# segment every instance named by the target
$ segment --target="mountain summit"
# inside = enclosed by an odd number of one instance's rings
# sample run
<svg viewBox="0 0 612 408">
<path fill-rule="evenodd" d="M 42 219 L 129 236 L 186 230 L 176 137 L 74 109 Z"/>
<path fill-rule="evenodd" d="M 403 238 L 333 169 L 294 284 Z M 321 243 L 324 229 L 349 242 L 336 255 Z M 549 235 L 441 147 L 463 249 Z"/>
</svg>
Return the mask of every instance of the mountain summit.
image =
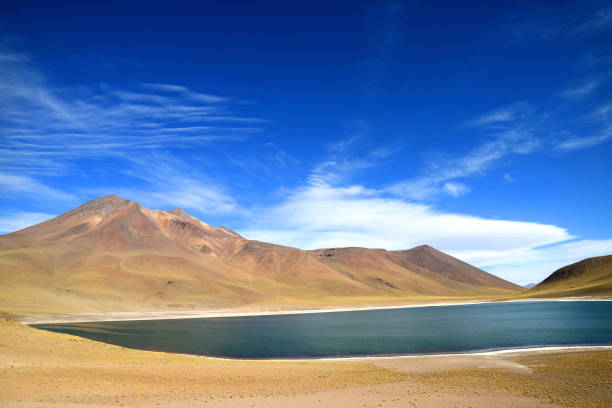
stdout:
<svg viewBox="0 0 612 408">
<path fill-rule="evenodd" d="M 190 254 L 201 252 L 223 252 L 226 248 L 225 242 L 229 239 L 242 239 L 239 234 L 224 228 L 215 228 L 190 215 L 182 209 L 167 211 L 150 210 L 135 202 L 123 199 L 113 194 L 86 203 L 75 209 L 43 223 L 0 237 L 0 245 L 10 247 L 15 245 L 30 246 L 71 244 L 76 247 L 93 248 L 106 251 L 116 251 L 141 249 Z"/>
<path fill-rule="evenodd" d="M 40 224 L 0 237 L 0 273 L 4 281 L 0 294 L 0 310 L 15 312 L 44 312 L 48 313 L 172 308 L 267 307 L 293 307 L 393 303 L 417 299 L 440 298 L 489 297 L 514 293 L 519 287 L 428 246 L 399 251 L 359 248 L 332 248 L 308 251 L 246 239 L 230 229 L 208 225 L 180 208 L 169 211 L 147 209 L 138 203 L 110 195 L 88 202 L 73 210 Z"/>
</svg>

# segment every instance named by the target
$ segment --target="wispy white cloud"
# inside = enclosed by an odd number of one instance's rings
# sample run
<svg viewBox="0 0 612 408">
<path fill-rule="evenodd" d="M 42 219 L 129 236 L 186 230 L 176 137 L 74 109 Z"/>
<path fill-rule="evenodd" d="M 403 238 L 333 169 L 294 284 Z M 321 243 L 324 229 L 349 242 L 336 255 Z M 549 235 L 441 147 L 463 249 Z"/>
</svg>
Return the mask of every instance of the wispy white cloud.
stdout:
<svg viewBox="0 0 612 408">
<path fill-rule="evenodd" d="M 600 9 L 596 10 L 595 13 L 588 17 L 575 29 L 574 33 L 576 34 L 584 32 L 600 31 L 604 30 L 608 30 L 612 28 L 612 7 L 607 7 Z"/>
<path fill-rule="evenodd" d="M 347 136 L 330 144 L 328 147 L 331 152 L 336 153 L 343 153 L 354 147 L 357 143 L 365 138 L 368 134 L 370 130 L 370 127 L 367 121 L 355 119 L 343 123 Z"/>
<path fill-rule="evenodd" d="M 609 123 L 612 119 L 612 102 L 610 102 L 599 107 L 590 115 L 592 118 L 603 122 L 604 123 Z"/>
<path fill-rule="evenodd" d="M 258 124 L 267 123 L 265 119 L 238 115 L 230 110 L 231 98 L 197 92 L 184 86 L 167 84 L 142 84 L 131 89 L 113 89 L 107 85 L 87 88 L 58 89 L 49 83 L 30 57 L 5 49 L 0 49 L 0 138 L 0 149 L 3 153 L 0 168 L 13 171 L 40 173 L 47 168 L 50 175 L 77 158 L 86 158 L 112 156 L 120 152 L 167 148 L 186 148 L 220 142 L 242 141 L 262 132 Z"/>
<path fill-rule="evenodd" d="M 572 122 L 566 122 L 556 130 L 550 113 L 540 113 L 528 102 L 517 102 L 485 113 L 463 123 L 461 127 L 486 135 L 488 140 L 462 154 L 451 155 L 447 153 L 442 153 L 426 162 L 421 175 L 394 183 L 388 187 L 387 191 L 400 197 L 421 201 L 435 199 L 443 196 L 459 197 L 469 192 L 468 179 L 482 175 L 501 164 L 507 163 L 512 156 L 530 154 L 546 150 L 569 151 L 588 148 L 605 142 L 612 138 L 612 129 L 610 118 L 612 111 L 612 104 L 606 104 L 596 109 L 588 118 L 599 126 L 603 124 L 604 128 L 598 131 Z M 571 95 L 586 95 L 598 86 L 600 82 L 590 82 L 588 86 L 571 90 Z M 567 137 L 573 129 L 579 126 L 585 135 L 580 137 Z M 566 135 L 564 139 L 557 135 Z M 511 181 L 509 176 L 504 180 Z"/>
<path fill-rule="evenodd" d="M 156 83 L 142 83 L 142 87 L 149 89 L 157 90 L 162 91 L 180 93 L 189 92 L 188 88 L 184 86 L 172 84 Z"/>
<path fill-rule="evenodd" d="M 343 123 L 347 136 L 327 145 L 324 159 L 315 165 L 308 176 L 308 182 L 314 184 L 338 184 L 346 181 L 357 173 L 366 169 L 378 166 L 387 158 L 398 152 L 390 146 L 379 146 L 373 149 L 368 149 L 364 150 L 357 147 L 367 138 L 371 126 L 365 121 L 361 120 L 352 120 Z"/>
<path fill-rule="evenodd" d="M 556 150 L 568 152 L 569 151 L 584 149 L 603 144 L 612 138 L 612 103 L 608 102 L 600 105 L 584 118 L 586 122 L 590 122 L 592 124 L 596 124 L 596 128 L 573 132 L 570 137 L 557 141 L 556 145 L 554 146 Z M 580 137 L 575 135 L 580 133 Z"/>
<path fill-rule="evenodd" d="M 542 142 L 535 136 L 527 112 L 532 109 L 526 104 L 518 103 L 510 106 L 492 111 L 467 122 L 468 126 L 478 128 L 486 132 L 492 132 L 490 140 L 485 142 L 464 154 L 453 157 L 447 156 L 430 160 L 427 164 L 422 176 L 398 182 L 388 187 L 388 191 L 401 197 L 408 198 L 419 201 L 433 198 L 444 194 L 457 197 L 468 191 L 467 185 L 456 180 L 484 174 L 488 170 L 496 165 L 504 158 L 510 155 L 527 154 L 536 151 Z"/>
<path fill-rule="evenodd" d="M 208 185 L 199 180 L 188 177 L 184 177 L 175 180 L 176 184 L 169 186 L 163 186 L 154 183 L 143 189 L 133 188 L 114 187 L 105 189 L 97 189 L 97 191 L 110 191 L 124 198 L 141 203 L 148 208 L 157 209 L 164 209 L 183 208 L 197 215 L 206 215 L 239 214 L 243 212 L 234 199 L 221 188 L 214 185 Z"/>
<path fill-rule="evenodd" d="M 210 215 L 229 214 L 236 214 L 242 211 L 238 207 L 236 201 L 229 195 L 221 189 L 217 187 L 204 185 L 200 181 L 188 178 L 182 180 L 180 185 L 167 191 L 158 190 L 147 193 L 143 192 L 141 195 L 144 202 L 151 202 L 157 204 L 162 204 L 160 208 L 167 207 L 177 207 L 189 209 L 193 209 L 202 214 Z"/>
<path fill-rule="evenodd" d="M 142 87 L 149 89 L 168 92 L 181 94 L 185 97 L 192 100 L 207 103 L 215 103 L 226 102 L 230 101 L 230 98 L 216 95 L 195 92 L 184 86 L 176 85 L 172 84 L 152 83 L 143 83 Z"/>
<path fill-rule="evenodd" d="M 530 7 L 528 12 L 512 14 L 505 25 L 511 31 L 511 40 L 515 42 L 530 41 L 542 41 L 560 37 L 572 37 L 605 31 L 612 29 L 612 9 L 607 2 L 596 0 L 588 1 L 574 1 L 561 4 L 552 4 L 548 6 Z"/>
<path fill-rule="evenodd" d="M 560 143 L 556 147 L 557 149 L 565 151 L 576 150 L 588 148 L 604 143 L 612 138 L 612 126 L 611 126 L 604 130 L 603 130 L 601 134 L 591 136 L 570 138 Z"/>
<path fill-rule="evenodd" d="M 561 93 L 562 96 L 569 99 L 581 99 L 594 92 L 600 84 L 600 81 L 594 80 L 586 82 L 579 86 L 572 88 L 566 90 Z"/>
<path fill-rule="evenodd" d="M 469 189 L 465 184 L 459 183 L 448 182 L 443 184 L 443 189 L 445 193 L 455 198 L 463 195 L 467 193 Z"/>
<path fill-rule="evenodd" d="M 17 196 L 32 198 L 39 200 L 58 200 L 62 201 L 75 199 L 73 195 L 48 186 L 33 178 L 25 175 L 13 174 L 0 172 L 0 196 L 5 198 Z"/>
<path fill-rule="evenodd" d="M 101 195 L 110 192 L 122 194 L 151 206 L 181 206 L 207 214 L 224 214 L 242 211 L 226 188 L 215 182 L 199 168 L 189 168 L 188 162 L 203 159 L 190 153 L 195 149 L 212 148 L 213 144 L 243 141 L 263 132 L 261 126 L 267 119 L 236 114 L 232 108 L 238 101 L 228 97 L 197 92 L 185 86 L 173 84 L 145 83 L 122 89 L 106 85 L 82 87 L 57 87 L 49 82 L 34 60 L 27 55 L 0 48 L 0 195 L 8 199 L 27 198 L 76 202 L 96 192 L 70 185 L 68 193 L 53 183 L 51 178 L 77 174 L 83 159 L 103 159 L 121 163 L 108 172 L 114 174 L 129 173 L 140 176 L 131 189 L 122 188 L 123 183 L 98 190 Z M 178 161 L 175 156 L 180 149 L 186 153 Z M 143 158 L 157 158 L 148 161 Z"/>
<path fill-rule="evenodd" d="M 378 163 L 374 158 L 354 158 L 335 155 L 316 165 L 308 176 L 308 182 L 315 184 L 325 184 L 329 183 L 333 184 L 337 184 L 346 180 L 351 175 L 362 170 L 373 167 Z"/>
<path fill-rule="evenodd" d="M 20 230 L 53 218 L 54 215 L 45 213 L 35 212 L 11 212 L 3 214 L 0 218 L 0 234 L 5 234 Z"/>
<path fill-rule="evenodd" d="M 241 214 L 245 212 L 227 190 L 227 187 L 216 182 L 198 169 L 185 163 L 168 153 L 151 152 L 134 156 L 127 156 L 123 157 L 130 165 L 123 170 L 122 174 L 143 183 L 131 183 L 134 187 L 127 188 L 116 185 L 105 186 L 104 188 L 88 189 L 82 191 L 88 195 L 103 195 L 108 192 L 112 192 L 130 200 L 137 201 L 150 208 L 157 209 L 168 209 L 180 207 L 202 215 Z"/>
<path fill-rule="evenodd" d="M 26 62 L 30 60 L 30 58 L 26 55 L 6 50 L 3 50 L 0 54 L 0 61 L 5 62 Z"/>
<path fill-rule="evenodd" d="M 526 116 L 533 111 L 531 105 L 525 102 L 517 102 L 515 103 L 483 114 L 467 122 L 466 125 L 471 127 L 492 128 L 494 129 L 499 128 L 506 128 L 510 123 L 525 119 Z"/>
</svg>

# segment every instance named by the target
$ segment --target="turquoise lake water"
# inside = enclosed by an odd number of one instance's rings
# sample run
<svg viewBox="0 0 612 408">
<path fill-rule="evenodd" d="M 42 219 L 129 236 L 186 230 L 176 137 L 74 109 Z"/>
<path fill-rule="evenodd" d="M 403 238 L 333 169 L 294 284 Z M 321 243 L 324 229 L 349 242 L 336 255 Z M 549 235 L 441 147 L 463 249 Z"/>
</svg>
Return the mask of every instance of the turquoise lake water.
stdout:
<svg viewBox="0 0 612 408">
<path fill-rule="evenodd" d="M 33 325 L 38 328 L 75 335 L 103 342 L 139 349 L 223 357 L 265 359 L 270 358 L 298 358 L 453 353 L 524 347 L 564 345 L 595 345 L 612 344 L 612 302 L 598 301 L 573 301 L 569 302 L 526 302 L 496 303 L 325 313 L 217 318 L 200 318 Z"/>
</svg>

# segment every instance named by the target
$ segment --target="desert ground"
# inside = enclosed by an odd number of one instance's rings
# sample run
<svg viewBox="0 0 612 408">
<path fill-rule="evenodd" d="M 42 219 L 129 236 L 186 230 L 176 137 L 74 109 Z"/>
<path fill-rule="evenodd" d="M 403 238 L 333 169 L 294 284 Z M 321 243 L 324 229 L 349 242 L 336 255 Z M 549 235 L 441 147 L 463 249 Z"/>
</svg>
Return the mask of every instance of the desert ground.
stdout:
<svg viewBox="0 0 612 408">
<path fill-rule="evenodd" d="M 0 406 L 13 407 L 247 407 L 575 407 L 608 407 L 612 405 L 612 347 L 534 349 L 515 352 L 316 361 L 266 361 L 226 360 L 128 349 L 67 335 L 38 330 L 2 317 L 0 324 Z"/>
</svg>

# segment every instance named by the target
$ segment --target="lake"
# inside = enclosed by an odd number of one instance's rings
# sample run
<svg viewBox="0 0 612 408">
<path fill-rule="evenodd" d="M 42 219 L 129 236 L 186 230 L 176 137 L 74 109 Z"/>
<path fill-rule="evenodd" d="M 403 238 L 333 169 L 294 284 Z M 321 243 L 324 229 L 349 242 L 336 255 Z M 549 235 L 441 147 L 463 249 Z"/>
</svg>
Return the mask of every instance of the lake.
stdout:
<svg viewBox="0 0 612 408">
<path fill-rule="evenodd" d="M 612 344 L 612 302 L 600 301 L 571 301 L 567 302 L 512 302 L 322 313 L 214 318 L 200 318 L 56 324 L 37 324 L 31 326 L 51 331 L 71 334 L 103 342 L 132 348 L 222 357 L 264 359 L 273 358 L 298 358 L 453 353 L 539 346 Z"/>
</svg>

